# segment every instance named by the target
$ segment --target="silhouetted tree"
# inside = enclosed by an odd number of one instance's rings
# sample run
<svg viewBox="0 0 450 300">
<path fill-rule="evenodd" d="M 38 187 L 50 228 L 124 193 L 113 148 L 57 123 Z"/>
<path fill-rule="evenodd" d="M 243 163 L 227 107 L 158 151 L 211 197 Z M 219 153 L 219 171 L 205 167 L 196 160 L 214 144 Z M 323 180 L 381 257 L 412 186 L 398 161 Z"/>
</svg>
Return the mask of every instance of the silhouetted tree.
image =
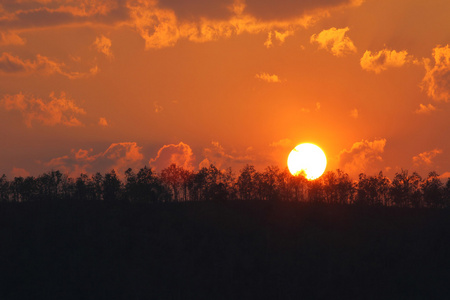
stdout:
<svg viewBox="0 0 450 300">
<path fill-rule="evenodd" d="M 390 194 L 392 202 L 396 205 L 401 207 L 405 207 L 409 206 L 414 207 L 420 207 L 422 203 L 421 202 L 421 196 L 420 187 L 421 177 L 415 172 L 410 176 L 407 170 L 403 170 L 399 173 L 396 173 L 391 185 Z"/>
<path fill-rule="evenodd" d="M 450 178 L 448 178 L 446 184 L 444 188 L 443 195 L 444 208 L 445 207 L 450 207 Z"/>
<path fill-rule="evenodd" d="M 95 194 L 94 184 L 92 178 L 89 178 L 87 174 L 85 174 L 81 173 L 79 177 L 76 179 L 75 183 L 75 187 L 74 196 L 76 200 L 81 201 L 85 200 L 89 201 L 94 200 L 96 199 Z"/>
<path fill-rule="evenodd" d="M 183 200 L 186 201 L 187 199 L 187 194 L 190 176 L 190 172 L 181 167 L 177 167 L 176 164 L 172 164 L 166 168 L 161 171 L 161 180 L 171 188 L 173 199 L 175 202 L 179 201 L 179 196 L 180 192 L 183 193 Z"/>
<path fill-rule="evenodd" d="M 119 179 L 118 179 L 115 171 L 114 169 L 107 173 L 105 175 L 103 181 L 103 197 L 105 201 L 113 201 L 120 200 L 121 192 L 121 183 Z"/>
<path fill-rule="evenodd" d="M 94 200 L 102 200 L 103 198 L 103 180 L 104 182 L 103 176 L 101 173 L 97 172 L 96 174 L 92 175 L 92 180 L 94 195 Z"/>
<path fill-rule="evenodd" d="M 359 176 L 359 180 L 357 184 L 357 193 L 355 203 L 365 205 L 386 205 L 389 201 L 389 179 L 380 172 L 377 176 L 369 176 L 369 177 L 362 173 Z M 400 195 L 403 191 L 401 187 L 397 187 L 398 191 L 391 190 L 391 191 Z M 397 184 L 401 184 L 398 181 Z"/>
<path fill-rule="evenodd" d="M 308 181 L 308 200 L 311 202 L 315 203 L 319 203 L 324 201 L 324 187 L 323 182 L 320 177 L 317 179 Z"/>
<path fill-rule="evenodd" d="M 256 199 L 257 190 L 256 173 L 254 166 L 247 164 L 240 172 L 237 181 L 237 186 L 239 193 L 239 198 L 242 200 L 252 200 Z"/>
<path fill-rule="evenodd" d="M 323 183 L 323 187 L 324 201 L 327 203 L 337 202 L 337 189 L 338 181 L 337 177 L 335 173 L 331 171 L 329 171 L 322 175 L 321 179 Z"/>
<path fill-rule="evenodd" d="M 421 187 L 424 203 L 429 207 L 443 207 L 444 203 L 443 184 L 439 177 L 439 176 L 435 171 L 429 173 L 428 177 L 422 182 Z"/>
<path fill-rule="evenodd" d="M 354 195 L 355 191 L 354 185 L 348 174 L 339 169 L 338 168 L 336 172 L 337 174 L 337 182 L 336 189 L 337 203 L 342 204 L 348 204 L 353 202 Z"/>
<path fill-rule="evenodd" d="M 263 199 L 265 200 L 278 201 L 280 196 L 278 188 L 279 188 L 278 183 L 278 179 L 280 171 L 278 167 L 276 166 L 268 166 L 261 175 L 260 180 L 261 180 L 260 184 L 262 187 Z"/>
<path fill-rule="evenodd" d="M 10 191 L 10 184 L 5 174 L 3 174 L 0 178 L 0 201 L 5 202 L 11 200 L 9 199 Z"/>
</svg>

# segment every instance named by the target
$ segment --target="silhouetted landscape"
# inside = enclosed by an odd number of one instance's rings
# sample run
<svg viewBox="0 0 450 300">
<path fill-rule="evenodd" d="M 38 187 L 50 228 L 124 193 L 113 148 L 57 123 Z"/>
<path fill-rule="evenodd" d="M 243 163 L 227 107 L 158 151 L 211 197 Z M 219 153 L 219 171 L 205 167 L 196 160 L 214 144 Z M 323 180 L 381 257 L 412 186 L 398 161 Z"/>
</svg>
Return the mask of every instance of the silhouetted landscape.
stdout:
<svg viewBox="0 0 450 300">
<path fill-rule="evenodd" d="M 401 172 L 391 181 L 382 175 L 368 176 L 361 174 L 358 181 L 353 182 L 341 171 L 329 172 L 313 182 L 271 167 L 260 173 L 248 165 L 235 177 L 231 171 L 221 171 L 213 166 L 192 173 L 172 164 L 158 175 L 146 167 L 135 173 L 129 168 L 122 182 L 113 171 L 106 174 L 83 175 L 74 180 L 56 170 L 36 177 L 16 178 L 9 182 L 4 175 L 1 182 L 0 225 L 1 299 L 94 299 L 115 298 L 138 299 L 206 299 L 261 298 L 274 299 L 323 298 L 404 299 L 445 298 L 450 292 L 450 249 L 449 180 L 445 186 L 434 172 L 424 179 L 415 173 Z"/>
</svg>

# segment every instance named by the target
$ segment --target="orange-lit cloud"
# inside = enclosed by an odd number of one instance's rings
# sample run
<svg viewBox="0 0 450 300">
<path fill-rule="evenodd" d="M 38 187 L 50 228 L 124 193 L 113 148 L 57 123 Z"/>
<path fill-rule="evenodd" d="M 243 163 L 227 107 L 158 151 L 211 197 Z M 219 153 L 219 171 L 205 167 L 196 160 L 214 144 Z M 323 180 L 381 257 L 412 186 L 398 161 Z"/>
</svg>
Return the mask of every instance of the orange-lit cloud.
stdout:
<svg viewBox="0 0 450 300">
<path fill-rule="evenodd" d="M 13 45 L 23 45 L 25 44 L 25 40 L 15 33 L 11 32 L 0 32 L 0 46 Z"/>
<path fill-rule="evenodd" d="M 161 113 L 164 109 L 164 107 L 157 102 L 156 101 L 152 104 L 154 104 L 154 112 L 157 113 Z"/>
<path fill-rule="evenodd" d="M 384 49 L 372 54 L 368 49 L 364 54 L 360 61 L 360 64 L 363 70 L 372 71 L 376 73 L 386 70 L 391 67 L 401 67 L 412 59 L 408 55 L 407 51 L 400 51 Z"/>
<path fill-rule="evenodd" d="M 343 56 L 347 54 L 356 53 L 357 50 L 350 38 L 346 36 L 346 32 L 350 29 L 347 27 L 338 29 L 334 27 L 323 31 L 318 34 L 311 35 L 310 42 L 313 43 L 317 43 L 320 49 L 325 49 L 331 53 L 336 56 Z"/>
<path fill-rule="evenodd" d="M 295 31 L 291 30 L 287 30 L 282 32 L 280 32 L 276 30 L 274 31 L 269 31 L 267 40 L 265 41 L 264 46 L 266 46 L 266 48 L 269 48 L 273 46 L 273 39 L 278 40 L 280 45 L 284 43 L 286 38 L 293 35 Z"/>
<path fill-rule="evenodd" d="M 268 146 L 275 147 L 280 147 L 285 148 L 294 147 L 293 141 L 287 138 L 274 142 L 273 142 Z"/>
<path fill-rule="evenodd" d="M 49 94 L 50 100 L 46 101 L 32 96 L 28 96 L 21 93 L 14 95 L 5 95 L 0 101 L 0 107 L 4 108 L 7 111 L 18 111 L 24 116 L 25 123 L 28 127 L 32 127 L 32 122 L 37 122 L 49 126 L 59 125 L 72 126 L 79 126 L 84 125 L 77 118 L 77 116 L 86 114 L 85 110 L 79 107 L 71 100 L 67 98 L 66 94 L 62 92 L 59 97 L 56 97 L 54 93 Z"/>
<path fill-rule="evenodd" d="M 304 15 L 312 14 L 324 11 L 328 12 L 329 9 L 351 6 L 359 6 L 364 1 L 358 0 L 327 0 L 305 1 L 277 0 L 267 0 L 263 1 L 255 0 L 245 0 L 246 6 L 244 11 L 255 16 L 259 19 L 267 21 L 270 20 L 291 20 Z"/>
<path fill-rule="evenodd" d="M 209 166 L 209 164 L 213 164 L 219 169 L 227 167 L 231 167 L 236 165 L 250 164 L 254 162 L 254 157 L 248 153 L 252 151 L 251 147 L 247 149 L 245 154 L 241 155 L 231 154 L 227 153 L 223 147 L 217 142 L 212 141 L 211 146 L 204 149 L 203 154 L 205 158 L 199 165 L 200 168 Z"/>
<path fill-rule="evenodd" d="M 379 164 L 383 160 L 381 154 L 384 152 L 384 148 L 386 144 L 386 139 L 378 139 L 373 141 L 363 140 L 361 142 L 357 142 L 352 145 L 351 149 L 341 151 L 339 155 L 339 167 L 346 172 L 353 176 L 357 176 L 360 173 L 372 172 L 376 172 L 382 169 Z"/>
<path fill-rule="evenodd" d="M 13 168 L 10 174 L 13 178 L 18 177 L 26 177 L 30 176 L 30 173 L 26 170 L 22 168 L 13 167 Z"/>
<path fill-rule="evenodd" d="M 93 45 L 98 52 L 102 53 L 109 58 L 112 59 L 114 56 L 111 50 L 112 43 L 111 40 L 103 35 L 97 37 Z"/>
<path fill-rule="evenodd" d="M 275 38 L 281 43 L 296 30 L 307 26 L 328 15 L 333 10 L 351 6 L 357 6 L 361 4 L 362 0 L 340 0 L 298 1 L 283 0 L 281 5 L 279 1 L 229 0 L 220 0 L 216 1 L 196 0 L 190 1 L 176 0 L 68 0 L 48 1 L 21 1 L 15 4 L 7 2 L 4 6 L 4 17 L 0 17 L 0 27 L 10 29 L 23 29 L 48 28 L 60 26 L 93 26 L 97 24 L 113 26 L 132 26 L 145 41 L 146 49 L 159 48 L 174 46 L 180 38 L 196 42 L 204 42 L 246 33 L 273 32 Z"/>
<path fill-rule="evenodd" d="M 98 123 L 98 125 L 105 127 L 107 127 L 109 125 L 106 119 L 107 118 L 101 117 L 100 116 Z"/>
<path fill-rule="evenodd" d="M 95 66 L 87 73 L 65 71 L 65 64 L 54 61 L 45 56 L 37 55 L 35 60 L 23 60 L 16 56 L 14 56 L 9 53 L 3 52 L 0 58 L 0 74 L 17 75 L 29 75 L 35 73 L 46 75 L 59 74 L 64 76 L 70 79 L 74 79 L 83 78 L 88 76 L 96 74 L 98 70 Z"/>
<path fill-rule="evenodd" d="M 171 164 L 175 164 L 179 166 L 189 170 L 193 169 L 193 162 L 195 158 L 192 150 L 190 146 L 182 142 L 178 144 L 172 144 L 166 145 L 160 148 L 155 158 L 150 159 L 149 164 L 157 170 L 160 171 L 167 167 Z"/>
<path fill-rule="evenodd" d="M 421 153 L 416 156 L 412 157 L 414 158 L 412 159 L 415 166 L 423 165 L 431 165 L 432 163 L 432 159 L 439 154 L 443 153 L 444 152 L 440 149 L 434 149 L 430 151 L 426 151 Z"/>
<path fill-rule="evenodd" d="M 258 74 L 257 75 L 256 73 L 255 78 L 265 81 L 269 83 L 277 83 L 281 82 L 280 78 L 276 75 L 275 74 L 271 75 L 267 73 L 263 72 Z"/>
<path fill-rule="evenodd" d="M 295 31 L 308 25 L 329 14 L 329 9 L 352 5 L 360 5 L 362 1 L 350 1 L 346 0 L 336 1 L 317 1 L 309 3 L 289 1 L 288 5 L 281 5 L 275 1 L 269 1 L 253 3 L 252 1 L 235 1 L 227 5 L 222 5 L 222 13 L 217 12 L 217 2 L 213 6 L 207 1 L 199 1 L 189 2 L 189 6 L 180 1 L 152 1 L 136 0 L 127 2 L 131 23 L 145 41 L 146 49 L 170 47 L 175 45 L 179 39 L 185 39 L 195 42 L 205 42 L 247 33 L 254 34 L 267 31 L 269 37 L 265 44 L 266 48 L 272 46 L 272 36 L 282 44 L 287 36 L 293 35 Z M 278 16 L 265 18 L 260 16 L 270 14 L 278 10 Z M 205 6 L 210 7 L 210 11 L 216 11 L 212 14 L 205 11 Z M 275 10 L 267 9 L 274 6 Z M 284 9 L 290 6 L 294 9 Z M 197 2 L 202 4 L 196 6 Z"/>
<path fill-rule="evenodd" d="M 350 115 L 351 117 L 356 119 L 357 118 L 359 117 L 359 113 L 357 109 L 355 109 L 357 108 L 353 109 L 350 111 Z"/>
<path fill-rule="evenodd" d="M 431 104 L 426 105 L 420 104 L 419 103 L 419 107 L 416 111 L 415 109 L 415 113 L 420 114 L 428 114 L 436 110 L 436 107 Z"/>
<path fill-rule="evenodd" d="M 433 49 L 434 66 L 431 65 L 431 61 L 429 59 L 425 59 L 426 74 L 423 80 L 423 86 L 427 92 L 428 96 L 438 101 L 444 101 L 446 102 L 450 100 L 450 45 L 447 44 L 446 46 L 438 46 Z"/>
<path fill-rule="evenodd" d="M 4 18 L 0 17 L 0 26 L 19 29 L 38 28 L 45 28 L 66 25 L 82 25 L 99 23 L 102 24 L 113 24 L 127 19 L 127 13 L 124 1 L 118 0 L 62 0 L 50 1 L 41 0 L 37 1 L 11 1 L 3 4 Z"/>
<path fill-rule="evenodd" d="M 47 167 L 59 170 L 64 173 L 68 174 L 73 177 L 79 176 L 82 173 L 92 174 L 94 172 L 107 172 L 113 169 L 115 170 L 119 177 L 123 177 L 124 172 L 130 167 L 135 169 L 142 167 L 143 154 L 141 153 L 142 147 L 140 147 L 134 142 L 124 142 L 120 143 L 113 143 L 103 152 L 96 154 L 91 154 L 94 149 L 86 150 L 80 149 L 78 150 L 72 149 L 70 154 L 55 158 L 44 164 Z"/>
</svg>

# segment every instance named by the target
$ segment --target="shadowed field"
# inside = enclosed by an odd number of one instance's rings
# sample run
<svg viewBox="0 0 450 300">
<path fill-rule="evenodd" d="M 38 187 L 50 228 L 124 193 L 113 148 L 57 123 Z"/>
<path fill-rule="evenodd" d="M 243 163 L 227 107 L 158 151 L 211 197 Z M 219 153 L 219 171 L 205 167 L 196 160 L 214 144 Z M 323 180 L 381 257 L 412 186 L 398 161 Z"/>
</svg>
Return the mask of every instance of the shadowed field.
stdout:
<svg viewBox="0 0 450 300">
<path fill-rule="evenodd" d="M 0 299 L 101 299 L 112 298 L 135 299 L 224 299 L 249 298 L 288 299 L 311 298 L 407 299 L 444 298 L 450 294 L 450 210 L 386 208 L 292 203 L 273 203 L 262 201 L 230 201 L 226 202 L 210 202 L 159 204 L 138 204 L 98 202 L 60 203 L 0 203 Z"/>
</svg>

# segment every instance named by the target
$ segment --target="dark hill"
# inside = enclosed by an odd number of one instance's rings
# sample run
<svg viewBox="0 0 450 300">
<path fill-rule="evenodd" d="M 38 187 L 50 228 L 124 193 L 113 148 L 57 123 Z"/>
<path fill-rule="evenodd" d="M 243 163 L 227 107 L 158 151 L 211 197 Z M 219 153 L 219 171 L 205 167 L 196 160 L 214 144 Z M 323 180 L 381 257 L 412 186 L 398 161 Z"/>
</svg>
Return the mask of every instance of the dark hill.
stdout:
<svg viewBox="0 0 450 300">
<path fill-rule="evenodd" d="M 141 204 L 94 202 L 67 203 L 63 202 L 0 203 L 0 299 L 259 299 L 351 299 L 446 299 L 450 293 L 450 211 L 444 210 L 345 206 L 240 201 L 242 202 L 197 202 L 147 205 Z"/>
</svg>

